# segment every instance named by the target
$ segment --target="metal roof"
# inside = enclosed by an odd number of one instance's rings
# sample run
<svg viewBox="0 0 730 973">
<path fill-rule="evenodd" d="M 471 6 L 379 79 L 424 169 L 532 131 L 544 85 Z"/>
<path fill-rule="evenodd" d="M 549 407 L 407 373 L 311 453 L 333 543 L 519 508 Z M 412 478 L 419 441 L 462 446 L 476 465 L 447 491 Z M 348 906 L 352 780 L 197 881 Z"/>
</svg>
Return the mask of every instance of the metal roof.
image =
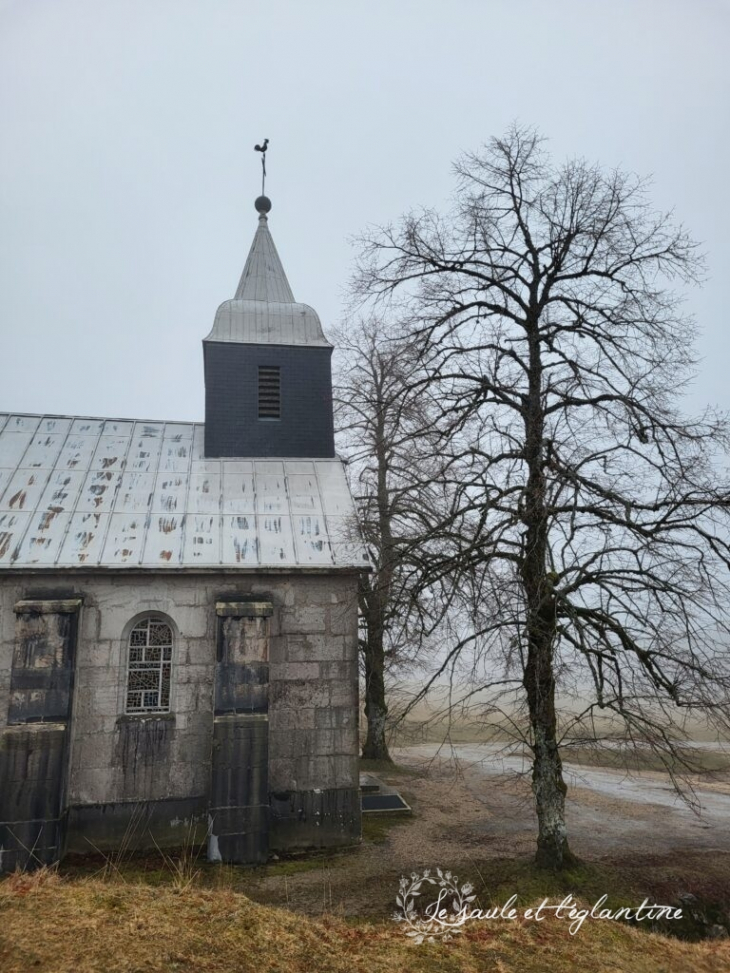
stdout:
<svg viewBox="0 0 730 973">
<path fill-rule="evenodd" d="M 221 304 L 216 313 L 213 328 L 204 341 L 332 347 L 325 337 L 318 314 L 309 306 L 295 301 L 280 259 L 269 230 L 267 216 L 262 213 L 259 217 L 259 224 L 234 298 Z"/>
<path fill-rule="evenodd" d="M 235 295 L 235 300 L 252 300 L 262 302 L 294 303 L 295 300 L 269 229 L 267 216 L 262 212 L 258 218 L 258 226 Z"/>
<path fill-rule="evenodd" d="M 197 569 L 315 568 L 327 570 L 367 568 L 369 564 L 356 523 L 355 509 L 340 459 L 211 459 L 203 456 L 204 424 L 0 414 L 0 570 L 66 567 L 137 568 L 166 570 Z"/>
<path fill-rule="evenodd" d="M 232 300 L 224 302 L 217 310 L 214 325 L 205 341 L 230 342 L 250 344 L 301 345 L 324 347 L 332 347 L 331 343 L 325 338 L 318 315 L 312 308 L 304 304 L 265 303 L 247 300 Z"/>
</svg>

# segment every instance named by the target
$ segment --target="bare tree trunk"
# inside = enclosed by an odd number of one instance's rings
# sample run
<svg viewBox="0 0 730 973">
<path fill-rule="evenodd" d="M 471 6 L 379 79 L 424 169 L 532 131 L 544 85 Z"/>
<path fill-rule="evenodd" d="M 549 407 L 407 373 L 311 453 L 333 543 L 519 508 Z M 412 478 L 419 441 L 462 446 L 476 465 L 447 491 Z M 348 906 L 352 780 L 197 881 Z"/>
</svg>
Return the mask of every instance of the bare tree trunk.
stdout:
<svg viewBox="0 0 730 973">
<path fill-rule="evenodd" d="M 388 750 L 385 735 L 386 720 L 388 710 L 385 698 L 384 669 L 384 652 L 382 630 L 368 626 L 367 639 L 364 648 L 365 674 L 365 713 L 367 721 L 367 733 L 362 753 L 364 759 L 393 762 Z"/>
<path fill-rule="evenodd" d="M 384 641 L 386 622 L 392 594 L 393 573 L 395 561 L 391 519 L 392 515 L 388 485 L 389 459 L 389 447 L 385 430 L 387 410 L 382 396 L 382 376 L 377 374 L 375 383 L 377 397 L 374 427 L 375 453 L 377 464 L 377 504 L 380 545 L 380 560 L 378 572 L 373 587 L 368 586 L 362 601 L 366 604 L 366 617 L 367 635 L 364 648 L 366 673 L 365 680 L 365 713 L 368 723 L 366 740 L 363 750 L 363 758 L 391 762 L 385 738 L 385 726 L 388 709 L 385 700 L 384 672 L 385 666 Z"/>
<path fill-rule="evenodd" d="M 528 471 L 523 516 L 525 526 L 523 558 L 521 572 L 527 611 L 527 654 L 524 677 L 533 745 L 533 791 L 538 819 L 537 865 L 558 870 L 575 861 L 568 847 L 565 819 L 565 786 L 558 745 L 553 654 L 557 634 L 554 591 L 547 569 L 549 535 L 546 502 L 544 435 L 545 416 L 542 395 L 542 369 L 538 313 L 533 304 L 527 323 L 529 352 L 528 393 L 524 400 L 525 456 Z"/>
<path fill-rule="evenodd" d="M 564 782 L 557 738 L 557 727 L 555 707 L 555 689 L 550 646 L 544 641 L 530 645 L 524 681 L 528 703 L 533 743 L 533 790 L 538 820 L 538 833 L 536 863 L 542 867 L 558 870 L 574 862 L 574 857 L 568 847 L 565 819 L 565 804 L 566 786 Z"/>
</svg>

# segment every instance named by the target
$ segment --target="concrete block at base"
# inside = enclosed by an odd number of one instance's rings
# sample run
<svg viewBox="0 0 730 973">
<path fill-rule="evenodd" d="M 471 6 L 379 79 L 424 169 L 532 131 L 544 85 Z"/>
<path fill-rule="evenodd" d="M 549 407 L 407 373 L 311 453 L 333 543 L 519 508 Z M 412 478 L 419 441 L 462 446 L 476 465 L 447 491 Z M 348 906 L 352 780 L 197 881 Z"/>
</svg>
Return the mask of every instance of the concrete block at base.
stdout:
<svg viewBox="0 0 730 973">
<path fill-rule="evenodd" d="M 175 798 L 153 801 L 132 801 L 91 805 L 71 806 L 68 812 L 66 852 L 92 855 L 95 851 L 119 853 L 121 848 L 127 853 L 152 850 L 156 848 L 177 848 L 201 845 L 206 841 L 208 830 L 208 794 L 189 798 Z"/>
<path fill-rule="evenodd" d="M 269 844 L 271 851 L 288 851 L 296 849 L 344 847 L 358 842 L 361 837 L 361 816 L 359 787 L 276 792 L 270 795 L 271 818 L 270 823 Z"/>
</svg>

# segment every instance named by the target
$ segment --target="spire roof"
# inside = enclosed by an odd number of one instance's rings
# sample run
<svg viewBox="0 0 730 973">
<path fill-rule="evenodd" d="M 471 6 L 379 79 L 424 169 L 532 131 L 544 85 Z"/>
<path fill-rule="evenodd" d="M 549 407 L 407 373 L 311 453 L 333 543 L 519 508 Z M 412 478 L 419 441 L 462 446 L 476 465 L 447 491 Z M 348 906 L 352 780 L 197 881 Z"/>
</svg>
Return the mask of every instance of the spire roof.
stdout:
<svg viewBox="0 0 730 973">
<path fill-rule="evenodd" d="M 267 213 L 271 210 L 271 202 L 266 196 L 260 196 L 254 205 L 259 213 L 258 226 L 234 298 L 221 304 L 216 313 L 213 328 L 204 341 L 252 344 L 301 345 L 332 347 L 325 337 L 317 313 L 308 305 L 296 302 L 268 227 Z"/>
<path fill-rule="evenodd" d="M 262 211 L 259 216 L 259 224 L 235 294 L 235 300 L 249 300 L 276 303 L 294 304 L 295 300 L 269 229 L 267 216 Z"/>
</svg>

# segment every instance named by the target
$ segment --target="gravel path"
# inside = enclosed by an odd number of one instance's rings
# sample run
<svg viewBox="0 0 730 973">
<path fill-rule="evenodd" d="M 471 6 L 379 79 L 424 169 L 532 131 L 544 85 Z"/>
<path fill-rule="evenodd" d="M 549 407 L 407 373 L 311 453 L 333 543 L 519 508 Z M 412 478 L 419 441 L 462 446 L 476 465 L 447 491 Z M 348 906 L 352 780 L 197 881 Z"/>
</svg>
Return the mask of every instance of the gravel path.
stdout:
<svg viewBox="0 0 730 973">
<path fill-rule="evenodd" d="M 414 808 L 414 816 L 388 829 L 380 841 L 366 840 L 359 849 L 333 856 L 314 856 L 300 873 L 267 875 L 245 890 L 255 898 L 313 914 L 328 911 L 350 915 L 389 915 L 401 875 L 439 866 L 463 874 L 473 874 L 476 868 L 489 870 L 488 859 L 534 856 L 536 827 L 528 767 L 519 757 L 502 757 L 497 749 L 482 745 L 458 745 L 449 750 L 426 744 L 393 751 L 398 768 L 380 773 L 381 779 L 397 788 Z M 699 816 L 677 799 L 666 777 L 656 773 L 626 774 L 610 770 L 565 764 L 569 789 L 566 812 L 571 847 L 583 860 L 604 860 L 633 866 L 703 873 L 710 866 L 725 875 L 730 869 L 730 777 L 699 781 L 697 792 L 703 809 Z"/>
<path fill-rule="evenodd" d="M 566 815 L 572 846 L 578 854 L 592 857 L 631 850 L 659 853 L 681 847 L 730 851 L 730 775 L 717 776 L 711 781 L 693 779 L 697 807 L 691 808 L 678 796 L 666 775 L 653 772 L 627 774 L 623 771 L 575 765 L 565 761 L 564 768 L 568 792 Z M 511 840 L 520 844 L 525 837 L 533 843 L 536 821 L 530 800 L 529 763 L 519 756 L 504 756 L 503 749 L 493 745 L 456 745 L 446 750 L 430 743 L 396 751 L 396 761 L 440 781 L 451 779 L 459 782 L 486 812 L 482 821 L 471 823 L 471 827 L 485 836 L 509 835 Z"/>
</svg>

